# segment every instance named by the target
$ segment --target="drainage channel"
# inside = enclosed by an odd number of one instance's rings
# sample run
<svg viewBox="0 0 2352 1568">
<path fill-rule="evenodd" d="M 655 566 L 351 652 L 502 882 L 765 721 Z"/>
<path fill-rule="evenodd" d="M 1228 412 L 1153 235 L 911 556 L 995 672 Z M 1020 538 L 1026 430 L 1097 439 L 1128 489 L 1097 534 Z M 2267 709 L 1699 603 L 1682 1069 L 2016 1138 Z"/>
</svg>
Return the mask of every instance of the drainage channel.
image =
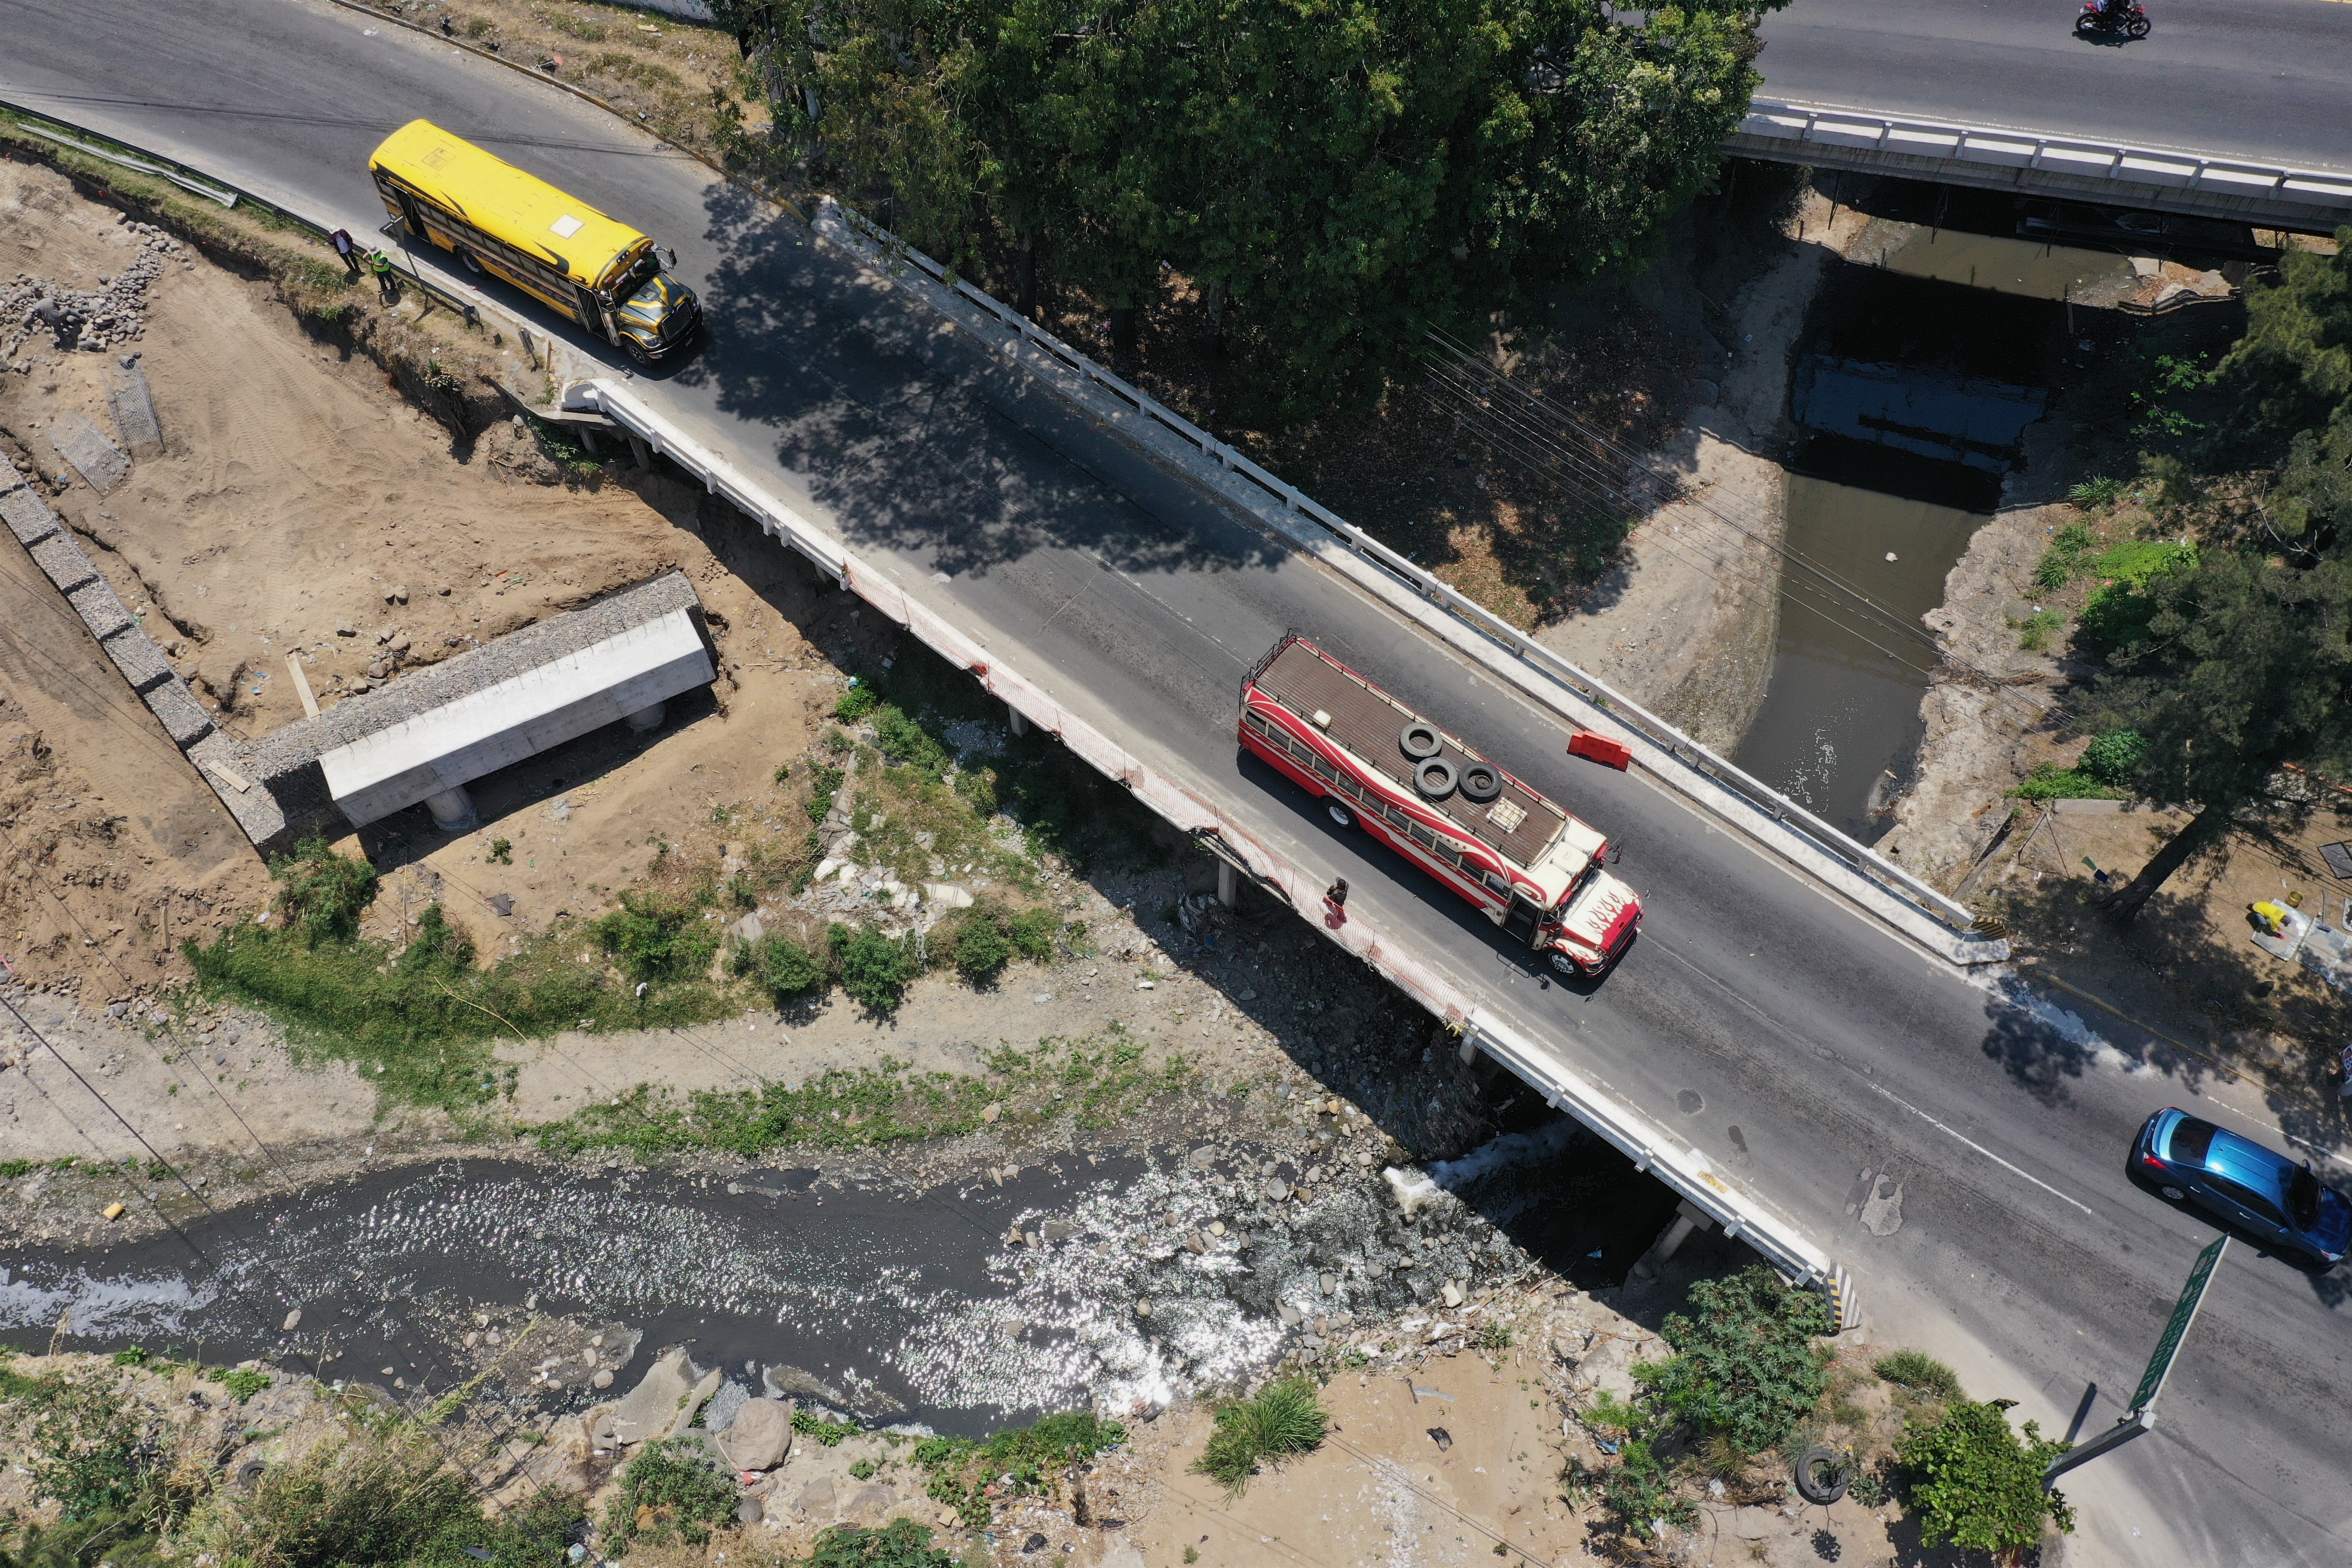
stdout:
<svg viewBox="0 0 2352 1568">
<path fill-rule="evenodd" d="M 2135 334 L 2138 324 L 2113 309 L 2157 263 L 2113 249 L 2078 248 L 2014 236 L 2024 225 L 2011 202 L 1888 180 L 1850 183 L 1849 200 L 1874 217 L 1818 291 L 1791 371 L 1790 411 L 1801 432 L 1789 463 L 1780 629 L 1765 696 L 1736 753 L 1738 763 L 1865 843 L 1891 826 L 1893 804 L 1911 777 L 1923 731 L 1919 702 L 1941 658 L 1920 616 L 1942 604 L 1946 576 L 2000 503 L 2004 481 L 2021 468 L 2024 430 L 2048 412 L 2051 398 Z"/>
</svg>

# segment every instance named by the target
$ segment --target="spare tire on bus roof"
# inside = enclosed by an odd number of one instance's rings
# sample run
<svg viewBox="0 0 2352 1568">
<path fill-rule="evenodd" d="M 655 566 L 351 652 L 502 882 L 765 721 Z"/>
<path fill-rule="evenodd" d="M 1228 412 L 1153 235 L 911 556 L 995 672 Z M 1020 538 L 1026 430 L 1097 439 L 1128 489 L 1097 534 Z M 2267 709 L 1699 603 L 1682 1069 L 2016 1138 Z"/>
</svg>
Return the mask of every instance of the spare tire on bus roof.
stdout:
<svg viewBox="0 0 2352 1568">
<path fill-rule="evenodd" d="M 1482 763 L 1473 763 L 1461 769 L 1458 790 L 1466 798 L 1474 802 L 1483 804 L 1492 801 L 1501 794 L 1502 783 L 1498 771 L 1489 764 Z"/>
<path fill-rule="evenodd" d="M 1459 781 L 1457 772 L 1453 763 L 1441 758 L 1431 757 L 1421 762 L 1415 771 L 1415 786 L 1423 796 L 1434 800 L 1443 800 L 1454 793 Z"/>
<path fill-rule="evenodd" d="M 1399 742 L 1401 750 L 1409 757 L 1419 760 L 1436 756 L 1442 748 L 1442 739 L 1434 726 L 1423 721 L 1415 720 L 1405 724 L 1400 731 Z"/>
</svg>

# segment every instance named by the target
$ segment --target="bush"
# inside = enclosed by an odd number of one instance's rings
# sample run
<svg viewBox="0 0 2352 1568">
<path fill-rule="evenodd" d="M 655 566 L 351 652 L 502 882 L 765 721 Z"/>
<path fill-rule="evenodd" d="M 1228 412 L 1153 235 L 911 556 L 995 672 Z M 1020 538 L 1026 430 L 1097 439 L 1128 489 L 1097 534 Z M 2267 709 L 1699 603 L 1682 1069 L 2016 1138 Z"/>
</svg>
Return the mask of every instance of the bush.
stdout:
<svg viewBox="0 0 2352 1568">
<path fill-rule="evenodd" d="M 823 988 L 828 979 L 825 963 L 820 954 L 780 934 L 770 933 L 754 942 L 739 944 L 734 956 L 734 973 L 751 977 L 779 1001 Z"/>
<path fill-rule="evenodd" d="M 837 923 L 829 928 L 830 942 L 838 966 L 841 984 L 848 994 L 871 1012 L 887 1014 L 895 1010 L 918 968 L 904 942 L 892 939 L 872 925 L 852 930 Z"/>
<path fill-rule="evenodd" d="M 1689 1291 L 1696 1315 L 1668 1314 L 1661 1334 L 1676 1353 L 1664 1361 L 1637 1366 L 1636 1375 L 1670 1413 L 1707 1434 L 1720 1433 L 1738 1447 L 1751 1454 L 1779 1446 L 1818 1402 L 1827 1384 L 1822 1359 L 1810 1342 L 1835 1327 L 1826 1300 L 1815 1291 L 1792 1289 L 1769 1268 L 1757 1264 L 1727 1279 L 1696 1281 Z"/>
<path fill-rule="evenodd" d="M 913 767 L 934 784 L 942 780 L 954 759 L 946 748 L 897 706 L 883 706 L 876 711 L 876 728 L 882 751 L 890 760 Z"/>
<path fill-rule="evenodd" d="M 1623 1445 L 1618 1464 L 1605 1472 L 1599 1486 L 1597 1500 L 1618 1529 L 1647 1541 L 1655 1541 L 1658 1525 L 1686 1529 L 1696 1526 L 1700 1515 L 1693 1501 L 1675 1495 L 1671 1478 L 1645 1442 L 1632 1440 Z"/>
<path fill-rule="evenodd" d="M 1882 1381 L 1947 1401 L 1958 1400 L 1964 1396 L 1956 1373 L 1941 1361 L 1914 1349 L 1894 1351 L 1873 1363 L 1873 1370 Z"/>
<path fill-rule="evenodd" d="M 2078 626 L 2083 638 L 2092 646 L 2111 653 L 2146 639 L 2158 607 L 2154 599 L 2117 584 L 2107 584 L 2095 590 L 2086 604 Z"/>
<path fill-rule="evenodd" d="M 2070 503 L 2085 510 L 2108 506 L 2119 500 L 2126 487 L 2124 481 L 2106 476 L 2095 476 L 2073 485 L 2067 493 Z"/>
<path fill-rule="evenodd" d="M 2064 768 L 2054 763 L 2045 762 L 2036 764 L 2014 793 L 2017 798 L 2032 801 L 2043 801 L 2062 799 L 2105 799 L 2120 798 L 2123 793 L 2104 784 L 2084 771 Z"/>
<path fill-rule="evenodd" d="M 956 967 L 967 981 L 978 986 L 992 983 L 1013 956 L 1014 944 L 992 915 L 977 910 L 961 925 L 954 943 L 953 957 Z"/>
<path fill-rule="evenodd" d="M 2041 1438 L 2035 1422 L 2025 1422 L 2021 1439 L 2004 1414 L 2016 1402 L 2000 1399 L 1981 1405 L 1956 1399 L 1930 1421 L 1912 1425 L 1896 1445 L 1896 1457 L 1906 1474 L 1911 1504 L 1921 1512 L 1923 1542 L 1930 1546 L 1948 1542 L 1968 1550 L 2012 1555 L 2038 1542 L 2046 1519 L 2065 1533 L 2073 1531 L 2073 1511 L 2059 1492 L 2042 1490 L 2042 1478 L 2049 1463 L 2071 1445 Z"/>
<path fill-rule="evenodd" d="M 1053 956 L 1055 940 L 1062 931 L 1062 921 L 1050 910 L 1032 908 L 1015 912 L 1007 921 L 1007 933 L 1013 946 L 1024 957 L 1041 962 Z"/>
<path fill-rule="evenodd" d="M 732 1521 L 740 1494 L 734 1482 L 716 1469 L 699 1438 L 657 1439 L 643 1446 L 622 1472 L 620 1491 L 609 1507 L 602 1529 L 612 1556 L 620 1557 L 639 1542 L 651 1544 L 679 1541 L 698 1546 L 709 1542 L 711 1526 Z"/>
<path fill-rule="evenodd" d="M 597 939 L 634 982 L 647 983 L 690 978 L 705 971 L 718 950 L 719 936 L 694 903 L 670 900 L 650 894 L 630 891 L 621 894 L 622 908 L 601 918 L 593 928 Z"/>
<path fill-rule="evenodd" d="M 861 721 L 881 705 L 881 697 L 872 686 L 853 678 L 852 683 L 837 700 L 834 710 L 835 719 L 844 723 L 852 723 Z"/>
<path fill-rule="evenodd" d="M 373 865 L 362 858 L 335 856 L 323 837 L 299 841 L 292 855 L 272 859 L 269 874 L 282 884 L 278 903 L 290 930 L 298 930 L 310 944 L 352 940 L 358 933 L 361 919 L 375 894 L 379 879 Z"/>
<path fill-rule="evenodd" d="M 1291 1378 L 1271 1384 L 1253 1398 L 1228 1403 L 1216 1412 L 1213 1430 L 1192 1470 L 1213 1478 L 1226 1488 L 1230 1498 L 1242 1493 L 1263 1462 L 1319 1447 L 1328 1428 L 1328 1415 L 1317 1400 L 1315 1385 L 1306 1378 Z"/>
<path fill-rule="evenodd" d="M 2085 748 L 2078 764 L 2079 770 L 2110 788 L 2122 789 L 2129 786 L 2146 748 L 2146 742 L 2136 731 L 2121 730 L 2097 737 Z"/>
</svg>

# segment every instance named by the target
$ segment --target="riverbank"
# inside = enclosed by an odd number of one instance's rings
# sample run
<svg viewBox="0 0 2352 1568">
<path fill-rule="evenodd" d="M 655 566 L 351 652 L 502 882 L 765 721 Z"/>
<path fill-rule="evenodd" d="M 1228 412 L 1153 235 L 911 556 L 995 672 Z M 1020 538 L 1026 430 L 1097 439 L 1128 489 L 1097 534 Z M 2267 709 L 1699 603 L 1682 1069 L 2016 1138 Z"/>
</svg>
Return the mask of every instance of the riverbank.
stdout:
<svg viewBox="0 0 2352 1568">
<path fill-rule="evenodd" d="M 1701 339 L 1701 369 L 1692 384 L 1685 423 L 1648 461 L 1679 483 L 1678 498 L 1637 521 L 1612 567 L 1561 617 L 1538 630 L 1537 639 L 1722 753 L 1735 750 L 1761 703 L 1772 667 L 1780 612 L 1780 548 L 1786 528 L 1788 473 L 1781 464 L 1801 434 L 1789 416 L 1790 371 L 1813 300 L 1832 268 L 1865 235 L 1870 218 L 1806 185 L 1798 189 L 1767 231 L 1775 237 L 1730 249 L 1702 245 L 1692 223 L 1676 226 L 1683 242 L 1642 276 L 1631 291 L 1646 308 Z"/>
</svg>

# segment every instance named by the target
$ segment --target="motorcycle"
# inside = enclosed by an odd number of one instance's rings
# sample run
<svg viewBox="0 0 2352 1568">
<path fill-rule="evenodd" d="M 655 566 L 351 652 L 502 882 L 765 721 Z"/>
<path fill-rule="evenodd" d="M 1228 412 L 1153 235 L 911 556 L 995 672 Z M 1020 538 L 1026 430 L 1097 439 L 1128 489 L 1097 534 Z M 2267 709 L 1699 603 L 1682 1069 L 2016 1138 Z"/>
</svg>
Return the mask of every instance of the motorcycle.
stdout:
<svg viewBox="0 0 2352 1568">
<path fill-rule="evenodd" d="M 2074 24 L 2074 36 L 2094 38 L 2110 35 L 2125 39 L 2139 39 L 2147 36 L 2153 26 L 2144 5 L 2136 0 L 2119 14 L 2109 12 L 2100 0 L 2085 0 Z"/>
</svg>

